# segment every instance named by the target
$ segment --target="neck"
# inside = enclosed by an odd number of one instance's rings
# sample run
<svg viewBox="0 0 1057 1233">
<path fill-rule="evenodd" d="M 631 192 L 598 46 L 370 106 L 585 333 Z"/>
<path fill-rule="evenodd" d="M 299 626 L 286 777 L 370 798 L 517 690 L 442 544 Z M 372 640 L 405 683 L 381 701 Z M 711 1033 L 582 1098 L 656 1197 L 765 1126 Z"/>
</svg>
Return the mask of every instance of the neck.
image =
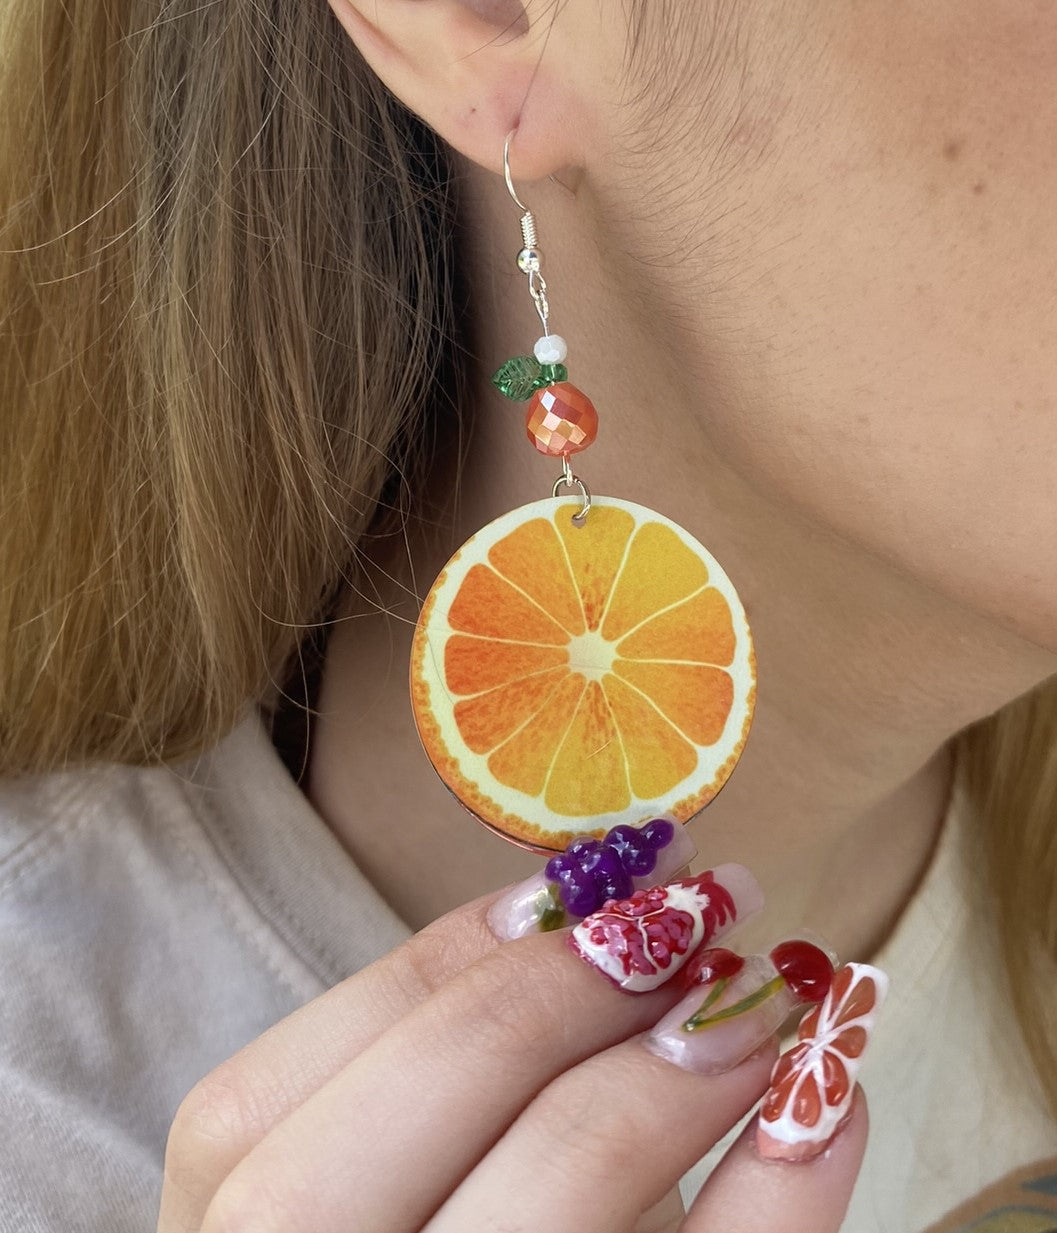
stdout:
<svg viewBox="0 0 1057 1233">
<path fill-rule="evenodd" d="M 604 203 L 549 182 L 528 194 L 540 220 L 554 331 L 568 338 L 570 379 L 592 398 L 601 416 L 597 443 L 574 461 L 592 490 L 654 507 L 699 537 L 733 579 L 749 614 L 758 653 L 759 687 L 755 718 L 744 755 L 725 789 L 691 825 L 704 864 L 736 859 L 751 867 L 763 883 L 770 905 L 757 933 L 813 928 L 829 938 L 845 958 L 867 954 L 879 943 L 922 873 L 947 806 L 952 768 L 949 740 L 962 726 L 1002 705 L 1020 689 L 1010 687 L 1013 639 L 948 598 L 942 597 L 776 494 L 766 475 L 752 474 L 722 431 L 731 416 L 750 416 L 736 359 L 710 352 L 700 290 L 675 277 L 659 283 L 657 271 L 607 249 Z M 548 494 L 560 467 L 532 452 L 518 416 L 489 386 L 488 376 L 505 357 L 530 351 L 539 323 L 513 257 L 518 245 L 517 211 L 495 179 L 466 167 L 463 211 L 477 245 L 465 254 L 476 317 L 473 436 L 447 550 L 503 511 Z M 1038 676 L 1024 667 L 1023 689 Z"/>
</svg>

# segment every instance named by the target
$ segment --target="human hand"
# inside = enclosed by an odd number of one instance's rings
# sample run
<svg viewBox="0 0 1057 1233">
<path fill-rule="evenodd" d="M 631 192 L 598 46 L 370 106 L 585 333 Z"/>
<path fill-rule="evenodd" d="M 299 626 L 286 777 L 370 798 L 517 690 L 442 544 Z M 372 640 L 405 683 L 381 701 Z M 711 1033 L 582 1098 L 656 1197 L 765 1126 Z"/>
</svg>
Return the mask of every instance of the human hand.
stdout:
<svg viewBox="0 0 1057 1233">
<path fill-rule="evenodd" d="M 730 890 L 735 913 L 710 917 L 700 880 L 677 881 L 681 914 L 692 917 L 691 934 L 672 943 L 669 966 L 641 962 L 632 977 L 646 990 L 633 996 L 613 985 L 612 956 L 592 955 L 612 973 L 605 977 L 570 953 L 570 938 L 591 958 L 590 923 L 500 944 L 487 920 L 498 896 L 488 895 L 441 918 L 398 949 L 285 1018 L 201 1080 L 182 1103 L 170 1131 L 158 1233 L 489 1233 L 496 1231 L 710 1233 L 824 1233 L 838 1230 L 865 1147 L 866 1119 L 861 1093 L 851 1099 L 845 1127 L 825 1152 L 807 1163 L 775 1163 L 758 1153 L 750 1124 L 712 1175 L 684 1220 L 663 1202 L 679 1179 L 765 1093 L 777 1049 L 772 1038 L 724 1073 L 699 1073 L 668 1061 L 645 1033 L 682 1000 L 701 997 L 675 978 L 691 955 L 760 903 L 754 881 L 739 866 L 720 866 L 712 886 Z M 708 1070 L 719 1070 L 725 1047 L 737 1061 L 762 1030 L 756 1010 L 710 1037 Z"/>
</svg>

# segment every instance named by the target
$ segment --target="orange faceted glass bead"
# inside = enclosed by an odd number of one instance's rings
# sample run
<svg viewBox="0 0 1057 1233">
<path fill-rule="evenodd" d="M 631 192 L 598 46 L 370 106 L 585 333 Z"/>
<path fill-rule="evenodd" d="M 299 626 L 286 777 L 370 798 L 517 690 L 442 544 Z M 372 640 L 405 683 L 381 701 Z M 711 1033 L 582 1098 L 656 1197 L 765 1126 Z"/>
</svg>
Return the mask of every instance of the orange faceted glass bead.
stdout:
<svg viewBox="0 0 1057 1233">
<path fill-rule="evenodd" d="M 574 385 L 568 382 L 558 382 L 535 391 L 528 405 L 526 424 L 528 438 L 540 453 L 556 457 L 584 450 L 596 439 L 598 424 L 598 415 L 591 401 Z"/>
</svg>

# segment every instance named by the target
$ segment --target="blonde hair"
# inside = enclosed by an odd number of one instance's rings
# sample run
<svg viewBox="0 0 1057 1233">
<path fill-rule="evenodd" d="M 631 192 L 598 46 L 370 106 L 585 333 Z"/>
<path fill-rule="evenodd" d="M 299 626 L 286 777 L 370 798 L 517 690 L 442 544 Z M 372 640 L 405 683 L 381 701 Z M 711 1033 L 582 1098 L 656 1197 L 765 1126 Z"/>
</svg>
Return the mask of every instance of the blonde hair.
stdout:
<svg viewBox="0 0 1057 1233">
<path fill-rule="evenodd" d="M 0 143 L 0 382 L 4 508 L 0 517 L 0 773 L 12 775 L 101 760 L 148 764 L 178 760 L 216 744 L 237 720 L 248 698 L 273 708 L 310 630 L 317 629 L 355 566 L 356 541 L 454 424 L 461 378 L 451 170 L 431 133 L 393 99 L 364 65 L 324 4 L 198 3 L 100 0 L 75 5 L 9 0 L 0 11 L 0 112 L 18 119 Z M 956 737 L 983 831 L 1014 1003 L 1038 1071 L 1057 1111 L 1057 1060 L 1038 970 L 1057 954 L 1057 690 L 1051 682 Z"/>
<path fill-rule="evenodd" d="M 1027 1046 L 1052 1111 L 1057 1116 L 1057 989 L 1053 967 L 1057 957 L 1057 677 L 1050 680 L 960 732 L 955 739 L 955 751 L 967 790 L 984 870 L 974 881 L 979 888 L 990 888 L 991 901 L 980 906 L 995 919 L 999 932 L 1000 952 L 1009 994 Z"/>
<path fill-rule="evenodd" d="M 0 772 L 30 771 L 100 759 L 134 762 L 174 761 L 222 738 L 249 697 L 272 703 L 307 630 L 320 619 L 354 563 L 357 541 L 375 512 L 386 481 L 423 462 L 455 412 L 438 404 L 454 378 L 454 287 L 450 285 L 451 178 L 436 140 L 369 72 L 323 3 L 263 5 L 255 0 L 214 4 L 104 0 L 69 5 L 9 0 L 0 7 L 0 105 L 13 122 L 0 145 L 0 391 L 3 431 L 0 537 Z"/>
</svg>

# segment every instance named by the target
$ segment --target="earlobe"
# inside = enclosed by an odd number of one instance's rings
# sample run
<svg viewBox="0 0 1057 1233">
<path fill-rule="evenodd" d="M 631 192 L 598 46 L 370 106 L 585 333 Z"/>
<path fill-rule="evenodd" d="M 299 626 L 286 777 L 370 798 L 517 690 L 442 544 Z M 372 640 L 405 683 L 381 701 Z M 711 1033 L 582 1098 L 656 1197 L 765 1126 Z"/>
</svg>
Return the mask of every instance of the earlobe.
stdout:
<svg viewBox="0 0 1057 1233">
<path fill-rule="evenodd" d="M 568 62 L 562 51 L 560 20 L 553 5 L 530 1 L 529 9 L 541 10 L 537 18 L 518 0 L 329 0 L 336 16 L 365 59 L 394 95 L 432 127 L 456 151 L 500 175 L 505 134 L 516 128 L 516 169 L 519 180 L 532 181 L 581 162 L 577 136 L 584 128 L 575 118 L 581 100 L 559 66 Z"/>
</svg>

